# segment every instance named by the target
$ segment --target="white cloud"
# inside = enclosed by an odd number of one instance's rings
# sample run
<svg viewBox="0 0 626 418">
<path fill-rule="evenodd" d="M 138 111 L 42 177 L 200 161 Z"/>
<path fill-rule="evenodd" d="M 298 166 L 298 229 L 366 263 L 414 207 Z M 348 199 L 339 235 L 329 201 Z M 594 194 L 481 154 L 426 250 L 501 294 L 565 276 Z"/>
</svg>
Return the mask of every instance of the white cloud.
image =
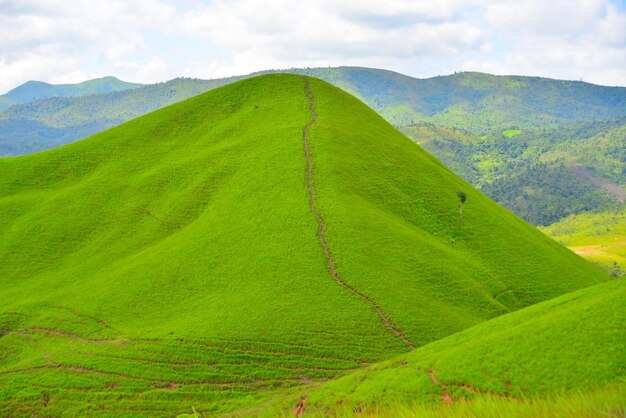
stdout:
<svg viewBox="0 0 626 418">
<path fill-rule="evenodd" d="M 546 2 L 538 0 L 518 1 L 506 0 L 488 9 L 487 20 L 491 27 L 492 37 L 504 42 L 507 47 L 501 56 L 493 57 L 474 57 L 462 63 L 462 68 L 505 74 L 522 74 L 546 76 L 556 78 L 579 79 L 605 85 L 626 85 L 626 15 L 607 1 L 599 0 L 577 1 L 557 0 Z"/>
<path fill-rule="evenodd" d="M 208 78 L 238 74 L 269 68 L 339 65 L 359 65 L 393 69 L 417 76 L 444 74 L 463 69 L 500 73 L 549 76 L 557 78 L 580 78 L 598 83 L 626 85 L 626 13 L 606 0 L 497 0 L 440 0 L 388 0 L 383 4 L 372 0 L 350 1 L 312 0 L 305 2 L 282 0 L 214 0 L 207 2 L 196 0 L 107 0 L 0 0 L 0 92 L 32 78 L 55 82 L 80 81 L 85 78 L 112 75 L 132 81 L 153 82 L 184 75 Z"/>
<path fill-rule="evenodd" d="M 449 55 L 465 51 L 485 51 L 489 38 L 477 22 L 444 19 L 454 14 L 452 5 L 459 2 L 443 2 L 449 5 L 443 8 L 434 8 L 431 2 L 392 1 L 380 13 L 371 13 L 381 7 L 372 7 L 365 2 L 342 2 L 320 1 L 297 4 L 293 2 L 277 0 L 262 2 L 251 0 L 215 1 L 201 12 L 189 12 L 183 16 L 183 29 L 189 36 L 201 37 L 225 52 L 225 56 L 202 65 L 218 73 L 210 75 L 226 75 L 268 68 L 281 68 L 297 66 L 356 65 L 370 65 L 380 67 L 388 67 L 390 63 L 419 59 L 447 60 Z M 192 66 L 188 73 L 201 74 L 198 68 Z"/>
<path fill-rule="evenodd" d="M 116 61 L 113 65 L 116 70 L 126 73 L 131 73 L 135 74 L 137 78 L 147 80 L 159 80 L 162 74 L 167 74 L 171 71 L 169 66 L 162 58 L 155 58 L 146 63 L 138 64 L 136 62 L 128 61 Z"/>
<path fill-rule="evenodd" d="M 133 54 L 148 49 L 141 31 L 145 28 L 164 26 L 175 12 L 175 8 L 155 0 L 146 0 L 139 2 L 116 0 L 105 1 L 19 0 L 0 0 L 0 90 L 6 90 L 29 79 L 36 79 L 53 82 L 78 82 L 87 78 L 112 74 L 117 75 L 115 69 L 120 67 L 119 62 L 123 60 L 134 60 Z M 126 71 L 119 74 L 127 78 L 145 81 L 168 77 L 172 74 L 154 72 L 156 57 L 150 57 L 125 67 Z M 151 64 L 148 70 L 142 68 L 142 64 Z"/>
</svg>

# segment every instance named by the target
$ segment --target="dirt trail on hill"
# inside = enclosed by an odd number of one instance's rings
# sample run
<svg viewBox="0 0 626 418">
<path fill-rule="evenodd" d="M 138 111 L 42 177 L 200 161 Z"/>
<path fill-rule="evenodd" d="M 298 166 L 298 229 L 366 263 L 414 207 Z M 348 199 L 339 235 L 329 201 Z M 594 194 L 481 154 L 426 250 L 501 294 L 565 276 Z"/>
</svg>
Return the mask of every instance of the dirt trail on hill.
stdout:
<svg viewBox="0 0 626 418">
<path fill-rule="evenodd" d="M 444 403 L 449 404 L 453 403 L 453 400 L 450 394 L 448 393 L 447 388 L 451 387 L 454 388 L 460 388 L 467 392 L 472 394 L 487 395 L 504 398 L 514 398 L 510 395 L 491 391 L 482 391 L 475 388 L 465 383 L 458 383 L 454 384 L 450 383 L 445 383 L 438 380 L 433 369 L 431 367 L 427 372 L 427 373 L 432 382 L 437 386 L 441 387 L 442 391 L 441 396 Z"/>
<path fill-rule="evenodd" d="M 306 170 L 308 187 L 310 198 L 310 210 L 318 222 L 319 228 L 318 239 L 326 257 L 329 270 L 332 277 L 337 283 L 368 304 L 374 309 L 383 323 L 393 334 L 404 342 L 409 347 L 413 349 L 415 346 L 390 320 L 376 303 L 367 296 L 360 292 L 343 281 L 337 273 L 334 261 L 325 238 L 326 223 L 317 210 L 315 204 L 315 192 L 312 179 L 312 164 L 309 146 L 309 132 L 312 125 L 316 123 L 318 117 L 315 108 L 315 102 L 308 81 L 303 77 L 306 94 L 309 102 L 309 107 L 311 115 L 311 119 L 304 128 L 303 135 L 304 148 L 307 165 Z"/>
<path fill-rule="evenodd" d="M 304 412 L 305 410 L 305 403 L 307 399 L 307 395 L 303 395 L 300 399 L 294 411 L 296 418 L 300 418 Z"/>
<path fill-rule="evenodd" d="M 441 383 L 436 377 L 432 368 L 428 370 L 428 374 L 432 382 L 436 385 L 441 387 L 442 389 L 442 394 L 441 392 L 442 400 L 447 404 L 451 404 L 453 401 L 449 393 L 445 390 L 447 386 L 447 385 Z"/>
</svg>

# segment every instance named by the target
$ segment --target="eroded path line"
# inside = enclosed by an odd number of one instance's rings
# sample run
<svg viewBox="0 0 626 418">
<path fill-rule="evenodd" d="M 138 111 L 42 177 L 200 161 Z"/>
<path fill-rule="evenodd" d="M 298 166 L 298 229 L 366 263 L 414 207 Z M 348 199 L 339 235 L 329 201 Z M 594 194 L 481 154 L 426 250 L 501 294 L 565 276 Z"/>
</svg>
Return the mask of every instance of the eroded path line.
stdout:
<svg viewBox="0 0 626 418">
<path fill-rule="evenodd" d="M 441 393 L 442 399 L 446 404 L 450 404 L 453 402 L 452 398 L 448 392 L 446 391 L 447 385 L 443 384 L 439 381 L 435 375 L 434 371 L 432 368 L 428 370 L 428 374 L 432 382 L 436 385 L 441 387 L 442 388 L 442 392 Z"/>
<path fill-rule="evenodd" d="M 385 314 L 378 304 L 368 297 L 343 281 L 336 271 L 336 267 L 328 245 L 325 239 L 326 224 L 323 218 L 317 210 L 315 204 L 315 191 L 312 179 L 312 163 L 309 144 L 309 132 L 312 125 L 316 123 L 318 118 L 315 107 L 315 103 L 309 83 L 307 79 L 303 77 L 306 94 L 309 102 L 309 108 L 311 115 L 311 119 L 304 128 L 303 135 L 304 148 L 307 165 L 306 170 L 308 187 L 310 199 L 310 210 L 319 224 L 318 239 L 325 254 L 327 263 L 331 276 L 336 282 L 373 308 L 386 328 L 410 348 L 415 348 L 415 346 L 391 321 Z"/>
<path fill-rule="evenodd" d="M 491 391 L 485 391 L 479 390 L 467 384 L 463 383 L 457 383 L 457 384 L 441 382 L 435 375 L 433 368 L 431 367 L 427 372 L 430 379 L 433 383 L 438 386 L 442 389 L 441 396 L 444 403 L 449 404 L 454 403 L 452 398 L 447 390 L 449 387 L 462 389 L 466 392 L 471 394 L 486 395 L 503 398 L 514 398 L 510 395 Z"/>
</svg>

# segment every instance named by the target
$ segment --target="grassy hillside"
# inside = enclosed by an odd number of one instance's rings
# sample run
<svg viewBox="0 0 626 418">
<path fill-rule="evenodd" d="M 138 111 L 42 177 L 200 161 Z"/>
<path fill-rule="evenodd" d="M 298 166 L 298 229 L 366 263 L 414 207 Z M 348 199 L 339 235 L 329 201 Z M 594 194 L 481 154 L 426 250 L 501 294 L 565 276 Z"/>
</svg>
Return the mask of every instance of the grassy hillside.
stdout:
<svg viewBox="0 0 626 418">
<path fill-rule="evenodd" d="M 215 413 L 266 396 L 267 390 L 337 376 L 362 364 L 389 358 L 502 314 L 608 279 L 607 275 L 479 193 L 353 97 L 323 81 L 290 75 L 271 75 L 235 83 L 163 109 L 81 141 L 36 155 L 0 159 L 0 286 L 2 335 L 0 346 L 0 414 L 88 415 L 119 413 L 170 415 L 184 404 Z M 467 193 L 462 227 L 458 219 L 458 189 Z M 307 132 L 310 180 L 304 143 Z M 312 192 L 315 198 L 315 217 L 310 209 Z"/>
<path fill-rule="evenodd" d="M 609 272 L 614 277 L 626 276 L 626 210 L 622 210 L 593 213 L 587 213 L 571 216 L 542 230 L 547 234 L 568 247 L 577 254 L 599 265 Z"/>
<path fill-rule="evenodd" d="M 69 97 L 84 96 L 111 92 L 137 88 L 142 86 L 141 84 L 125 82 L 110 76 L 101 78 L 90 80 L 75 84 L 53 84 L 37 81 L 30 81 L 23 84 L 0 96 L 0 110 L 11 105 L 34 101 L 36 100 L 54 97 Z"/>
<path fill-rule="evenodd" d="M 564 81 L 533 77 L 499 76 L 477 73 L 463 73 L 426 79 L 417 79 L 389 71 L 354 67 L 292 69 L 288 71 L 321 78 L 357 96 L 457 173 L 497 201 L 535 225 L 548 225 L 570 215 L 590 210 L 598 211 L 623 205 L 626 198 L 626 173 L 624 169 L 626 88 L 598 86 L 577 81 Z M 213 80 L 180 79 L 124 92 L 77 98 L 53 98 L 15 106 L 0 113 L 0 156 L 32 153 L 83 138 L 125 121 L 216 87 L 236 81 L 249 76 Z"/>
<path fill-rule="evenodd" d="M 263 412 L 269 416 L 287 415 L 306 393 L 305 416 L 370 416 L 367 411 L 373 411 L 382 416 L 530 416 L 534 417 L 573 416 L 622 416 L 626 389 L 626 354 L 624 347 L 626 281 L 617 280 L 565 295 L 486 322 L 418 349 L 392 360 L 373 365 L 331 382 L 299 389 L 271 402 L 280 406 L 272 406 Z"/>
</svg>

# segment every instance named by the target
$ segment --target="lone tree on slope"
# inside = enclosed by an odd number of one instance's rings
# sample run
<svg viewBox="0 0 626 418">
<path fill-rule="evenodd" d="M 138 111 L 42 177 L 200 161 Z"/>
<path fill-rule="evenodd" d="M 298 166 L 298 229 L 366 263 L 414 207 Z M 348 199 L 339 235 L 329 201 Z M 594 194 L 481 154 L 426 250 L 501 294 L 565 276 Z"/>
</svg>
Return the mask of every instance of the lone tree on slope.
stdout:
<svg viewBox="0 0 626 418">
<path fill-rule="evenodd" d="M 462 226 L 462 212 L 463 204 L 464 204 L 466 200 L 466 196 L 465 192 L 461 191 L 457 191 L 457 195 L 459 198 L 459 225 Z"/>
</svg>

